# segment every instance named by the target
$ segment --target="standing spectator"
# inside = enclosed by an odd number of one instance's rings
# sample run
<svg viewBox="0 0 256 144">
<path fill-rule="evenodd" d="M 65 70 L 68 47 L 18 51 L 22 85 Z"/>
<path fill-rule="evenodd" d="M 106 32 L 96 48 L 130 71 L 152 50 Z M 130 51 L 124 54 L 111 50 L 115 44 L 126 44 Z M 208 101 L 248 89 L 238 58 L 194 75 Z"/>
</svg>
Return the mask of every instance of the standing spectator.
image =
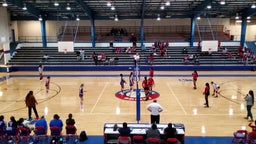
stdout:
<svg viewBox="0 0 256 144">
<path fill-rule="evenodd" d="M 66 120 L 66 125 L 70 125 L 74 126 L 75 124 L 75 120 L 73 119 L 73 115 L 70 113 L 69 112 L 68 118 Z"/>
<path fill-rule="evenodd" d="M 177 132 L 176 128 L 173 127 L 172 123 L 169 123 L 167 128 L 164 129 L 164 133 L 165 139 L 166 140 L 169 138 L 177 138 Z"/>
<path fill-rule="evenodd" d="M 80 59 L 84 60 L 85 54 L 85 52 L 82 48 L 80 51 Z"/>
<path fill-rule="evenodd" d="M 254 93 L 251 89 L 247 95 L 246 95 L 245 99 L 247 107 L 247 116 L 244 118 L 246 119 L 250 118 L 249 122 L 253 122 L 253 116 L 251 111 L 252 107 L 254 104 Z"/>
<path fill-rule="evenodd" d="M 212 96 L 218 97 L 220 86 L 212 81 L 211 84 L 213 87 L 213 92 Z"/>
<path fill-rule="evenodd" d="M 77 61 L 81 60 L 80 53 L 80 51 L 76 51 L 76 53 Z"/>
<path fill-rule="evenodd" d="M 160 142 L 160 132 L 157 128 L 157 126 L 154 122 L 151 127 L 151 128 L 146 131 L 146 141 L 148 144 L 148 139 L 151 138 L 157 138 Z"/>
<path fill-rule="evenodd" d="M 92 57 L 95 63 L 95 65 L 98 65 L 98 56 L 95 51 L 94 53 L 93 51 Z"/>
<path fill-rule="evenodd" d="M 147 110 L 151 112 L 151 121 L 152 125 L 154 123 L 159 124 L 160 120 L 160 112 L 164 111 L 163 110 L 163 108 L 159 103 L 158 105 L 157 100 L 154 100 L 153 103 L 152 103 L 147 106 Z"/>
<path fill-rule="evenodd" d="M 130 134 L 132 130 L 128 127 L 126 122 L 123 122 L 123 127 L 118 129 L 120 136 L 130 136 Z"/>
<path fill-rule="evenodd" d="M 84 88 L 84 84 L 81 84 L 79 90 L 80 106 L 80 108 L 83 109 L 84 107 L 83 100 L 84 102 L 84 91 L 85 93 Z"/>
<path fill-rule="evenodd" d="M 43 66 L 40 64 L 38 67 L 39 76 L 40 78 L 38 79 L 42 80 L 43 78 Z"/>
<path fill-rule="evenodd" d="M 192 73 L 193 83 L 194 89 L 197 89 L 197 85 L 196 84 L 198 76 L 198 74 L 196 70 Z"/>
<path fill-rule="evenodd" d="M 48 94 L 50 86 L 50 76 L 47 76 L 47 79 L 45 84 L 46 90 L 47 95 Z"/>
<path fill-rule="evenodd" d="M 34 112 L 37 119 L 39 118 L 36 107 L 36 104 L 38 104 L 37 101 L 34 96 L 33 91 L 29 91 L 29 92 L 26 97 L 25 100 L 26 105 L 28 108 L 28 118 L 31 119 L 32 119 L 31 114 L 32 114 L 31 110 L 33 109 Z"/>
<path fill-rule="evenodd" d="M 59 116 L 60 115 L 54 114 L 53 118 L 50 122 L 49 126 L 51 127 L 55 126 L 58 127 L 62 132 L 63 123 Z"/>
<path fill-rule="evenodd" d="M 124 90 L 124 85 L 126 82 L 123 77 L 123 74 L 120 74 L 120 83 L 122 94 Z"/>
<path fill-rule="evenodd" d="M 205 105 L 204 103 L 205 107 L 205 108 L 209 108 L 208 97 L 210 94 L 210 87 L 208 82 L 207 84 L 206 82 L 205 87 L 203 94 L 205 95 Z"/>
<path fill-rule="evenodd" d="M 46 121 L 44 116 L 40 116 L 42 117 L 40 119 L 36 121 L 35 125 L 35 129 L 37 127 L 44 127 L 45 131 L 45 134 L 47 134 L 48 126 L 47 125 L 47 121 Z"/>
<path fill-rule="evenodd" d="M 152 52 L 149 57 L 149 62 L 152 66 L 154 62 L 154 56 Z"/>
</svg>

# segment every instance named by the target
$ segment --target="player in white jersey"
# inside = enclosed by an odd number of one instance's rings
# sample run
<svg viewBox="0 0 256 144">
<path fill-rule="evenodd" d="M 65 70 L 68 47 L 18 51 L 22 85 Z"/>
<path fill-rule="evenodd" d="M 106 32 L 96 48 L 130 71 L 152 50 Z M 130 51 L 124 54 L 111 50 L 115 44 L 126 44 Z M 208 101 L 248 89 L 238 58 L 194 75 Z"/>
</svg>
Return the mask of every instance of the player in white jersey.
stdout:
<svg viewBox="0 0 256 144">
<path fill-rule="evenodd" d="M 220 91 L 220 85 L 217 84 L 212 81 L 211 84 L 213 87 L 213 92 L 212 96 L 218 97 L 218 94 L 220 94 L 219 89 Z"/>
</svg>

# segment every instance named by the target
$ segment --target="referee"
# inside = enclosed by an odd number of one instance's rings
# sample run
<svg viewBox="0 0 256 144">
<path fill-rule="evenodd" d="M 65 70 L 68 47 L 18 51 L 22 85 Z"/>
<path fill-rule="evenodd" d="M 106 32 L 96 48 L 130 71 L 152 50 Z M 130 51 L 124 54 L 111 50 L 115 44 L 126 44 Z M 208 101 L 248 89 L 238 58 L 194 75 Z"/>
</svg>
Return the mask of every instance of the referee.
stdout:
<svg viewBox="0 0 256 144">
<path fill-rule="evenodd" d="M 160 112 L 164 111 L 163 110 L 163 108 L 159 103 L 158 105 L 157 100 L 154 100 L 153 103 L 152 103 L 147 106 L 147 110 L 151 112 L 151 123 L 154 124 L 152 123 L 159 124 L 160 118 Z"/>
</svg>

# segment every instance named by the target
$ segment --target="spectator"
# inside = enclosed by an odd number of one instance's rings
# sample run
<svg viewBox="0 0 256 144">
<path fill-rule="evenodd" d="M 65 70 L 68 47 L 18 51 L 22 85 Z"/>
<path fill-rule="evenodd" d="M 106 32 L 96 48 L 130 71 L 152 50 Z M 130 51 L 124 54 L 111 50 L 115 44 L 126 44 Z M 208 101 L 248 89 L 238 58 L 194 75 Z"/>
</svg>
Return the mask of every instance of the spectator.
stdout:
<svg viewBox="0 0 256 144">
<path fill-rule="evenodd" d="M 164 133 L 165 139 L 166 140 L 169 138 L 177 138 L 177 131 L 175 127 L 174 129 L 172 123 L 169 123 L 167 128 L 164 129 Z"/>
<path fill-rule="evenodd" d="M 97 52 L 93 52 L 92 57 L 95 63 L 95 65 L 98 65 L 98 57 L 96 53 Z"/>
<path fill-rule="evenodd" d="M 188 52 L 186 47 L 184 47 L 182 53 L 183 54 L 187 54 Z"/>
<path fill-rule="evenodd" d="M 80 59 L 84 60 L 85 52 L 82 48 L 80 51 Z"/>
<path fill-rule="evenodd" d="M 80 51 L 76 51 L 76 53 L 77 61 L 81 60 L 80 53 Z"/>
<path fill-rule="evenodd" d="M 128 127 L 126 122 L 123 122 L 123 127 L 118 129 L 120 136 L 130 136 L 131 129 Z"/>
<path fill-rule="evenodd" d="M 7 127 L 9 128 L 16 129 L 17 127 L 17 121 L 16 121 L 14 116 L 12 116 L 11 115 L 10 120 L 8 123 Z"/>
<path fill-rule="evenodd" d="M 48 129 L 47 122 L 44 117 L 45 116 L 41 116 L 41 118 L 40 119 L 36 121 L 35 125 L 35 129 L 37 127 L 42 127 L 40 126 L 44 127 L 45 131 L 45 135 L 46 134 Z"/>
<path fill-rule="evenodd" d="M 69 113 L 68 118 L 66 120 L 66 125 L 70 125 L 74 126 L 75 125 L 75 121 L 72 117 L 72 115 L 73 114 Z"/>
<path fill-rule="evenodd" d="M 43 57 L 43 62 L 48 62 L 49 56 L 46 54 L 44 54 Z"/>
<path fill-rule="evenodd" d="M 159 103 L 158 105 L 157 100 L 154 100 L 153 103 L 152 103 L 147 106 L 147 110 L 150 111 L 151 115 L 151 121 L 152 125 L 154 123 L 159 124 L 160 120 L 160 112 L 164 111 L 163 110 L 163 108 Z"/>
<path fill-rule="evenodd" d="M 4 120 L 4 116 L 2 114 L 0 117 L 0 131 L 3 130 L 5 130 L 6 126 L 6 122 Z"/>
<path fill-rule="evenodd" d="M 254 124 L 253 126 L 251 121 L 248 125 L 248 126 L 252 128 L 253 129 L 251 130 L 256 132 L 256 121 L 255 119 Z"/>
<path fill-rule="evenodd" d="M 62 132 L 63 123 L 59 116 L 60 115 L 54 114 L 53 118 L 50 122 L 49 126 L 51 127 L 55 126 L 59 127 L 59 128 Z"/>
<path fill-rule="evenodd" d="M 146 142 L 148 142 L 148 139 L 151 138 L 155 138 L 159 139 L 160 142 L 160 132 L 157 128 L 157 126 L 154 122 L 151 127 L 151 128 L 146 131 Z"/>
</svg>

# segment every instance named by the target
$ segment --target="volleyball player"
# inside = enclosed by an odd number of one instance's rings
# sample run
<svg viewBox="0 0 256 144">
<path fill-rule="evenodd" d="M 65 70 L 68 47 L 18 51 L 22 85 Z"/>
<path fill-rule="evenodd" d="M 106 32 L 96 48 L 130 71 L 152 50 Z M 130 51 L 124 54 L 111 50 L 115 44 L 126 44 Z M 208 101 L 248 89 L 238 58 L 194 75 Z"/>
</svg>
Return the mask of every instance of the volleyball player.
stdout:
<svg viewBox="0 0 256 144">
<path fill-rule="evenodd" d="M 45 84 L 46 90 L 47 95 L 48 94 L 50 85 L 50 76 L 47 76 L 47 79 Z"/>
<path fill-rule="evenodd" d="M 80 106 L 82 110 L 84 107 L 83 101 L 84 99 L 84 91 L 85 93 L 84 88 L 84 84 L 81 84 L 79 90 Z"/>
</svg>

